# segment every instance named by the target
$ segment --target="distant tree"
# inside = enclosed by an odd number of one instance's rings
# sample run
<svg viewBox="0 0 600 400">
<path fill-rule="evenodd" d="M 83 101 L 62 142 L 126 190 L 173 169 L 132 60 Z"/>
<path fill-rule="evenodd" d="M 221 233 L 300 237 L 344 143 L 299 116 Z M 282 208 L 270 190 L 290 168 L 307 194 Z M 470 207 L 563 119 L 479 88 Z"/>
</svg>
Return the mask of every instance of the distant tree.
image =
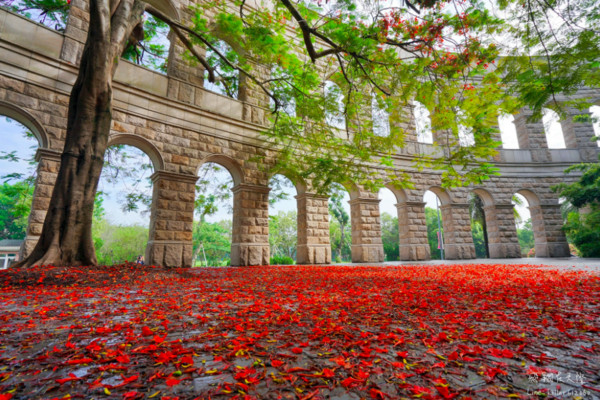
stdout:
<svg viewBox="0 0 600 400">
<path fill-rule="evenodd" d="M 487 232 L 487 226 L 485 217 L 485 213 L 483 209 L 483 200 L 478 195 L 471 193 L 469 200 L 469 210 L 471 222 L 471 230 L 475 246 L 476 258 L 489 258 L 489 246 Z"/>
<path fill-rule="evenodd" d="M 148 239 L 148 228 L 143 226 L 136 225 L 128 226 L 115 225 L 105 221 L 100 226 L 98 243 L 101 243 L 101 247 L 97 250 L 97 254 L 100 264 L 111 264 L 125 262 L 134 262 L 139 255 L 144 255 Z"/>
<path fill-rule="evenodd" d="M 30 213 L 33 194 L 33 185 L 28 180 L 17 182 L 13 184 L 6 182 L 0 185 L 0 239 L 24 239 L 26 235 L 28 219 Z"/>
<path fill-rule="evenodd" d="M 535 247 L 535 241 L 533 232 L 532 223 L 531 219 L 529 217 L 522 226 L 517 228 L 517 235 L 521 250 L 521 254 L 526 257 L 530 250 Z"/>
<path fill-rule="evenodd" d="M 437 260 L 441 258 L 441 249 L 438 248 L 438 215 L 437 210 L 429 207 L 425 207 L 425 213 L 429 246 L 430 244 L 430 249 L 431 259 Z M 443 236 L 443 227 L 441 231 Z M 440 226 L 442 226 L 441 221 L 440 222 Z"/>
<path fill-rule="evenodd" d="M 296 211 L 280 211 L 275 215 L 269 215 L 269 242 L 271 250 L 271 256 L 285 256 L 295 260 L 296 258 L 297 236 L 297 215 Z"/>
<path fill-rule="evenodd" d="M 231 234 L 230 225 L 226 223 L 215 223 L 207 222 L 201 223 L 196 222 L 194 226 L 192 243 L 193 241 L 194 253 L 197 258 L 193 260 L 195 266 L 198 259 L 202 265 L 213 266 L 220 266 L 230 256 L 231 246 Z"/>
<path fill-rule="evenodd" d="M 328 204 L 329 212 L 331 217 L 330 226 L 330 231 L 332 251 L 332 256 L 333 260 L 347 261 L 351 259 L 351 252 L 349 243 L 351 239 L 350 217 L 343 205 L 344 196 L 345 190 L 341 185 L 333 183 L 331 187 L 330 195 Z"/>
<path fill-rule="evenodd" d="M 382 236 L 383 248 L 385 256 L 385 261 L 395 261 L 399 260 L 399 230 L 398 219 L 397 217 L 393 217 L 389 214 L 385 212 L 381 214 L 381 220 Z"/>
<path fill-rule="evenodd" d="M 473 221 L 471 223 L 471 231 L 475 249 L 475 253 L 477 258 L 489 258 L 487 251 L 486 241 L 485 238 L 486 236 L 482 226 L 479 222 Z"/>
<path fill-rule="evenodd" d="M 600 164 L 596 163 L 585 163 L 568 168 L 565 172 L 577 171 L 583 173 L 576 183 L 568 184 L 564 183 L 558 185 L 553 188 L 562 197 L 575 207 L 579 209 L 579 212 L 569 212 L 567 221 L 563 228 L 568 238 L 577 248 L 583 257 L 600 257 Z"/>
</svg>

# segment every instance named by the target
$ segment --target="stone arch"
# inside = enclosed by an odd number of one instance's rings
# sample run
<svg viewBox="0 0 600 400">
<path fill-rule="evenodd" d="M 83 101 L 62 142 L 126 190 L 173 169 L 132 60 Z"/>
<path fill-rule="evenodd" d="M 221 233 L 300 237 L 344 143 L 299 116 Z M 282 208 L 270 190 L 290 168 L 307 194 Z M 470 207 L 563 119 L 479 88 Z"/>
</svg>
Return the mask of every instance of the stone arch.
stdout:
<svg viewBox="0 0 600 400">
<path fill-rule="evenodd" d="M 147 0 L 146 3 L 147 3 L 146 10 L 152 14 L 152 10 L 153 8 L 175 21 L 179 21 L 180 17 L 179 12 L 176 6 L 172 1 L 168 0 Z"/>
<path fill-rule="evenodd" d="M 429 187 L 426 191 L 430 191 L 434 193 L 439 199 L 441 204 L 441 206 L 449 205 L 453 202 L 449 192 L 442 188 L 437 186 L 431 186 L 433 187 Z M 425 193 L 423 193 L 421 197 L 423 197 Z"/>
<path fill-rule="evenodd" d="M 165 170 L 165 163 L 160 151 L 156 147 L 156 146 L 146 139 L 137 135 L 127 134 L 117 134 L 110 137 L 107 147 L 115 145 L 129 145 L 137 148 L 144 152 L 149 157 L 153 164 L 154 172 Z"/>
<path fill-rule="evenodd" d="M 276 175 L 281 175 L 291 181 L 295 188 L 297 196 L 303 194 L 307 192 L 307 184 L 305 179 L 294 173 L 285 169 L 278 169 L 274 171 L 271 171 L 268 177 L 268 183 Z"/>
<path fill-rule="evenodd" d="M 496 205 L 491 194 L 485 189 L 481 188 L 477 188 L 472 191 L 472 192 L 481 198 L 484 204 L 484 207 L 488 207 Z"/>
<path fill-rule="evenodd" d="M 545 257 L 549 256 L 547 233 L 544 218 L 544 212 L 538 195 L 529 189 L 520 189 L 514 193 L 522 195 L 526 200 L 528 204 L 533 232 L 535 245 L 535 257 Z"/>
<path fill-rule="evenodd" d="M 361 197 L 361 191 L 359 187 L 355 183 L 348 181 L 344 182 L 335 182 L 337 183 L 344 187 L 344 188 L 348 193 L 351 201 Z"/>
<path fill-rule="evenodd" d="M 196 175 L 198 175 L 199 170 L 205 163 L 212 162 L 220 165 L 226 168 L 231 175 L 233 179 L 234 187 L 244 183 L 244 176 L 243 171 L 241 167 L 237 161 L 230 157 L 225 155 L 219 154 L 212 154 L 202 159 L 198 166 L 196 171 Z"/>
<path fill-rule="evenodd" d="M 0 114 L 15 120 L 31 130 L 38 142 L 39 148 L 49 149 L 49 139 L 45 130 L 42 125 L 38 122 L 36 118 L 26 111 L 11 104 L 6 102 L 0 101 Z"/>
<path fill-rule="evenodd" d="M 407 200 L 408 202 L 408 197 L 404 189 L 400 188 L 397 187 L 392 184 L 389 183 L 384 185 L 384 187 L 390 190 L 394 195 L 396 199 L 397 204 L 401 204 L 406 202 Z"/>
<path fill-rule="evenodd" d="M 535 206 L 539 206 L 541 202 L 540 201 L 539 197 L 532 191 L 528 189 L 520 189 L 515 192 L 515 193 L 519 194 L 526 198 L 526 199 L 528 203 L 529 207 Z"/>
</svg>

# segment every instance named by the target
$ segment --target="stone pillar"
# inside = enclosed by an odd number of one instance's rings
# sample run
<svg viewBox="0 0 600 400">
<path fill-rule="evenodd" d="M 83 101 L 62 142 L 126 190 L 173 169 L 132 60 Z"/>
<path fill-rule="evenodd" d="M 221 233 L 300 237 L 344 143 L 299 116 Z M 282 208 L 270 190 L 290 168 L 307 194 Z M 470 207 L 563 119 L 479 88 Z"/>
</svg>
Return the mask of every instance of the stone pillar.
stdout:
<svg viewBox="0 0 600 400">
<path fill-rule="evenodd" d="M 328 264 L 332 261 L 329 226 L 328 197 L 309 193 L 304 193 L 296 196 L 297 202 L 297 236 L 297 264 Z"/>
<path fill-rule="evenodd" d="M 534 234 L 536 257 L 570 257 L 569 247 L 565 236 L 562 230 L 563 222 L 559 204 L 543 204 L 529 207 Z"/>
<path fill-rule="evenodd" d="M 531 152 L 533 162 L 545 162 L 551 160 L 543 122 L 541 120 L 534 122 L 528 121 L 528 119 L 532 114 L 530 110 L 526 109 L 522 109 L 521 112 L 514 117 L 514 122 L 516 129 L 520 149 L 529 149 Z"/>
<path fill-rule="evenodd" d="M 233 202 L 233 224 L 231 258 L 231 266 L 268 265 L 270 261 L 268 210 L 269 205 L 268 198 L 269 188 L 262 186 L 246 184 L 238 184 L 232 190 L 234 195 Z"/>
<path fill-rule="evenodd" d="M 405 202 L 396 205 L 398 213 L 399 233 L 399 255 L 401 261 L 414 261 L 429 260 L 431 256 L 430 253 L 430 248 L 428 240 L 427 227 L 425 213 L 425 202 Z"/>
<path fill-rule="evenodd" d="M 592 116 L 590 112 L 586 110 L 581 111 L 573 108 L 567 109 L 568 117 L 560 121 L 564 136 L 565 142 L 567 148 L 575 148 L 579 149 L 581 160 L 589 162 L 596 162 L 598 159 L 599 148 L 597 142 L 591 139 L 595 137 L 595 133 L 592 121 Z"/>
<path fill-rule="evenodd" d="M 202 106 L 204 79 L 204 69 L 200 63 L 193 65 L 189 61 L 184 58 L 186 48 L 173 32 L 170 32 L 169 37 L 170 43 L 167 68 L 167 76 L 169 77 L 167 89 L 167 96 L 172 99 L 198 106 Z M 199 46 L 195 47 L 199 53 L 203 56 L 205 51 Z"/>
<path fill-rule="evenodd" d="M 260 125 L 266 125 L 269 107 L 269 97 L 258 84 L 244 74 L 239 74 L 239 92 L 238 99 L 244 103 L 243 110 L 243 120 Z M 254 74 L 260 78 L 269 79 L 271 73 L 269 69 L 262 65 L 250 60 Z"/>
<path fill-rule="evenodd" d="M 385 259 L 381 235 L 381 226 L 379 206 L 380 199 L 357 198 L 350 201 L 351 211 L 352 241 L 352 262 L 358 263 L 375 262 L 383 262 Z"/>
<path fill-rule="evenodd" d="M 74 65 L 78 65 L 80 60 L 84 45 L 86 41 L 89 23 L 89 2 L 85 0 L 72 0 L 70 4 L 66 27 L 64 36 L 64 40 L 61 52 L 60 58 Z"/>
<path fill-rule="evenodd" d="M 444 240 L 444 255 L 446 259 L 471 259 L 475 258 L 475 249 L 472 237 L 470 216 L 468 203 L 452 203 L 441 206 Z"/>
<path fill-rule="evenodd" d="M 46 215 L 48 210 L 51 198 L 61 161 L 61 153 L 54 150 L 39 148 L 36 153 L 35 159 L 38 163 L 37 170 L 37 174 L 31 208 L 31 212 L 28 219 L 28 224 L 26 237 L 21 247 L 20 254 L 21 252 L 20 260 L 29 255 L 35 246 L 41 234 Z"/>
<path fill-rule="evenodd" d="M 146 264 L 173 267 L 191 267 L 193 254 L 192 242 L 193 220 L 195 193 L 195 183 L 198 178 L 192 175 L 187 175 L 163 171 L 157 171 L 151 177 L 153 184 L 153 192 L 149 238 L 146 250 Z"/>
<path fill-rule="evenodd" d="M 486 206 L 483 208 L 485 215 L 488 241 L 489 253 L 489 258 L 517 258 L 521 257 L 521 252 L 518 240 L 512 204 L 497 204 L 499 205 Z"/>
</svg>

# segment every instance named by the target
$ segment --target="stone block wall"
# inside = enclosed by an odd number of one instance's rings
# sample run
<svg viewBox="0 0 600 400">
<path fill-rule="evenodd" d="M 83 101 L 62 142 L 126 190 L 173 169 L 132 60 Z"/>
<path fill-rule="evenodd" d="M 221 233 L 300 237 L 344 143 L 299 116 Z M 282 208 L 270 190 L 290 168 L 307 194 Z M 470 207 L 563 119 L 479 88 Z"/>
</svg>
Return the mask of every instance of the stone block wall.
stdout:
<svg viewBox="0 0 600 400">
<path fill-rule="evenodd" d="M 512 204 L 497 204 L 484 207 L 487 231 L 489 254 L 489 258 L 517 258 L 521 257 L 521 251 L 517 235 L 516 226 Z"/>
<path fill-rule="evenodd" d="M 298 234 L 297 251 L 297 264 L 329 264 L 332 260 L 329 226 L 328 197 L 310 193 L 303 193 L 296 196 L 297 202 L 297 230 Z"/>
<path fill-rule="evenodd" d="M 399 256 L 401 261 L 416 261 L 427 260 L 431 258 L 425 214 L 425 202 L 404 202 L 396 205 L 398 213 L 399 233 Z"/>
<path fill-rule="evenodd" d="M 352 258 L 352 262 L 358 263 L 375 262 L 383 262 L 385 258 L 382 242 L 381 233 L 381 226 L 379 206 L 379 199 L 367 198 L 359 198 L 361 197 L 350 200 L 352 233 L 352 244 L 351 248 Z"/>
<path fill-rule="evenodd" d="M 193 219 L 195 192 L 195 183 L 198 177 L 161 171 L 154 173 L 152 177 L 153 185 L 153 199 L 151 213 L 149 240 L 146 251 L 146 262 L 153 265 L 162 265 L 172 267 L 191 267 L 193 254 L 192 243 Z"/>
<path fill-rule="evenodd" d="M 551 160 L 543 122 L 541 120 L 533 122 L 529 120 L 532 114 L 529 109 L 523 109 L 520 113 L 515 116 L 514 122 L 516 129 L 520 149 L 530 149 L 533 162 L 546 162 Z"/>
<path fill-rule="evenodd" d="M 234 196 L 234 244 L 232 248 L 232 262 L 238 265 L 268 264 L 268 169 L 276 155 L 276 151 L 265 148 L 259 133 L 268 101 L 257 87 L 245 83 L 241 92 L 244 102 L 222 98 L 225 108 L 209 107 L 200 101 L 207 95 L 202 86 L 202 71 L 181 60 L 182 46 L 175 43 L 169 63 L 169 83 L 164 93 L 115 82 L 112 138 L 125 136 L 136 140 L 119 142 L 140 147 L 152 157 L 156 170 L 147 261 L 162 265 L 186 266 L 191 264 L 192 250 L 191 239 L 195 182 L 198 169 L 203 162 L 216 161 L 227 167 L 237 181 Z M 20 110 L 25 119 L 35 122 L 45 150 L 38 152 L 38 179 L 25 249 L 30 249 L 41 229 L 58 167 L 65 134 L 70 82 L 74 81 L 77 71 L 74 67 L 81 53 L 87 21 L 87 1 L 73 0 L 60 59 L 37 53 L 0 40 L 4 54 L 23 52 L 25 56 L 0 62 L 0 105 Z M 517 252 L 510 197 L 516 192 L 527 189 L 537 196 L 538 202 L 530 202 L 539 255 L 558 256 L 568 254 L 556 197 L 549 187 L 562 181 L 577 178 L 563 176 L 564 164 L 551 163 L 542 123 L 529 123 L 525 111 L 515 119 L 522 149 L 531 149 L 535 162 L 517 168 L 500 164 L 503 175 L 482 183 L 493 199 L 493 206 L 486 210 L 492 256 L 513 257 Z M 399 171 L 408 171 L 416 187 L 398 207 L 400 226 L 400 255 L 404 260 L 420 260 L 429 258 L 423 200 L 423 193 L 430 188 L 440 186 L 440 175 L 434 170 L 415 171 L 404 153 L 393 160 Z M 331 263 L 327 198 L 304 193 L 298 196 L 298 261 L 304 263 Z M 378 201 L 375 195 L 360 192 L 352 202 L 353 259 L 358 262 L 378 262 L 383 260 Z M 466 194 L 471 188 L 451 189 L 443 207 L 447 258 L 474 258 Z M 576 146 L 585 160 L 595 160 L 599 151 L 588 143 L 593 131 L 590 124 L 565 121 L 565 130 L 574 134 L 567 138 L 568 146 Z M 408 140 L 415 140 L 414 129 L 408 126 Z M 231 114 L 226 110 L 239 110 L 236 115 Z M 261 162 L 255 157 L 267 155 Z"/>
<path fill-rule="evenodd" d="M 444 252 L 445 258 L 450 260 L 463 259 L 471 259 L 475 258 L 475 250 L 471 230 L 471 224 L 469 212 L 469 207 L 467 203 L 452 203 L 440 206 L 442 217 L 444 232 Z"/>
<path fill-rule="evenodd" d="M 233 224 L 231 258 L 231 266 L 268 265 L 270 260 L 269 232 L 268 213 L 268 198 L 269 188 L 262 186 L 246 184 L 238 184 L 233 189 L 234 196 L 233 203 Z"/>
</svg>

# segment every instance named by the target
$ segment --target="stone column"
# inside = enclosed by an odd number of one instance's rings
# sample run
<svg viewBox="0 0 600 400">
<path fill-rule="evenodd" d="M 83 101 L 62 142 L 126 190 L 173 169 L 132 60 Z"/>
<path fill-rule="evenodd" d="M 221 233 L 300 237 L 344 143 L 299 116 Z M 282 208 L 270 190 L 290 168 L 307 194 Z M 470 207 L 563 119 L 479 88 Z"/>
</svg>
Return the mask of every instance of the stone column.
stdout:
<svg viewBox="0 0 600 400">
<path fill-rule="evenodd" d="M 565 142 L 567 148 L 575 148 L 579 149 L 580 155 L 582 161 L 595 162 L 598 160 L 598 156 L 599 148 L 597 142 L 591 139 L 595 137 L 595 133 L 592 121 L 592 115 L 586 110 L 581 111 L 573 108 L 568 108 L 568 117 L 560 121 L 564 136 Z"/>
<path fill-rule="evenodd" d="M 239 78 L 239 92 L 238 99 L 244 103 L 243 108 L 243 120 L 260 125 L 266 125 L 269 108 L 269 98 L 262 88 L 246 75 L 240 73 Z M 269 69 L 250 59 L 253 72 L 260 78 L 268 79 L 271 73 Z"/>
<path fill-rule="evenodd" d="M 519 114 L 515 115 L 514 120 L 520 149 L 529 149 L 531 152 L 533 162 L 543 162 L 551 160 L 543 122 L 541 120 L 534 122 L 528 121 L 528 119 L 531 115 L 531 111 L 527 109 L 523 109 Z"/>
<path fill-rule="evenodd" d="M 39 148 L 36 153 L 35 159 L 38 163 L 37 170 L 37 174 L 31 208 L 31 212 L 28 219 L 27 234 L 20 251 L 21 255 L 20 259 L 29 255 L 35 246 L 41 234 L 43 226 L 50 202 L 61 161 L 61 153 L 54 150 Z"/>
<path fill-rule="evenodd" d="M 565 236 L 562 230 L 563 222 L 559 204 L 543 204 L 529 207 L 534 234 L 536 257 L 570 257 L 569 247 Z"/>
<path fill-rule="evenodd" d="M 193 65 L 184 58 L 186 48 L 173 32 L 170 32 L 169 37 L 170 43 L 167 68 L 167 76 L 169 77 L 167 89 L 167 95 L 169 98 L 198 106 L 202 105 L 203 98 L 204 74 L 204 69 L 201 64 Z M 197 45 L 196 49 L 202 56 L 206 52 Z"/>
<path fill-rule="evenodd" d="M 84 45 L 86 41 L 89 23 L 89 2 L 84 0 L 72 0 L 70 4 L 69 11 L 60 58 L 74 65 L 78 65 L 80 60 Z"/>
<path fill-rule="evenodd" d="M 268 202 L 268 194 L 270 190 L 268 187 L 246 184 L 239 184 L 232 189 L 234 195 L 233 202 L 233 224 L 231 258 L 231 266 L 268 265 L 270 261 L 268 212 L 269 203 Z"/>
<path fill-rule="evenodd" d="M 400 260 L 405 261 L 413 261 L 428 260 L 431 258 L 427 232 L 427 227 L 425 215 L 425 202 L 405 202 L 396 204 L 398 213 L 399 233 L 399 252 Z"/>
<path fill-rule="evenodd" d="M 470 216 L 468 203 L 452 203 L 441 206 L 444 240 L 444 255 L 446 259 L 471 259 L 475 258 L 475 249 L 472 237 Z"/>
<path fill-rule="evenodd" d="M 499 205 L 486 206 L 483 208 L 485 215 L 488 241 L 489 253 L 489 258 L 519 258 L 521 254 L 520 246 L 518 240 L 512 204 L 497 204 Z"/>
<path fill-rule="evenodd" d="M 153 184 L 153 192 L 149 238 L 146 250 L 146 264 L 173 267 L 190 267 L 192 263 L 193 250 L 192 241 L 194 203 L 195 197 L 195 183 L 198 178 L 192 175 L 187 175 L 163 171 L 157 171 L 151 177 Z"/>
<path fill-rule="evenodd" d="M 357 198 L 350 201 L 351 211 L 352 241 L 352 262 L 358 263 L 373 262 L 383 262 L 385 258 L 383 248 L 381 233 L 381 226 L 379 206 L 380 199 Z"/>
<path fill-rule="evenodd" d="M 328 264 L 332 261 L 329 226 L 328 197 L 310 193 L 304 193 L 296 196 L 297 202 L 297 233 L 298 237 L 297 246 L 297 264 Z"/>
</svg>

